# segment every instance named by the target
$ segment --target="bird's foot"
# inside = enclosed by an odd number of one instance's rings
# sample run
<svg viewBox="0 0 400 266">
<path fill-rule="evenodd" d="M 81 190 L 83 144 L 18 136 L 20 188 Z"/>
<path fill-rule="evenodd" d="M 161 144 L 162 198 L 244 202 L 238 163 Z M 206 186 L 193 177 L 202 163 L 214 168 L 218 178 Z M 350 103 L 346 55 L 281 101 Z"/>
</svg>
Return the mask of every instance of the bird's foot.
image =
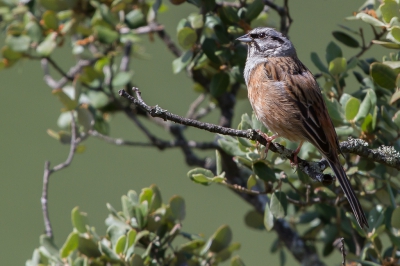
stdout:
<svg viewBox="0 0 400 266">
<path fill-rule="evenodd" d="M 264 155 L 261 157 L 266 158 L 268 153 L 269 147 L 273 140 L 279 137 L 277 136 L 279 135 L 275 135 L 269 136 L 265 133 L 260 130 L 257 130 L 257 133 L 261 135 L 267 142 L 267 144 L 265 148 Z M 261 143 L 257 142 L 257 148 L 258 150 L 258 145 Z"/>
<path fill-rule="evenodd" d="M 303 142 L 300 142 L 299 146 L 296 149 L 292 154 L 293 154 L 293 160 L 294 161 L 290 160 L 292 168 L 293 167 L 299 166 L 298 165 L 298 158 L 297 156 L 300 151 L 303 144 Z"/>
</svg>

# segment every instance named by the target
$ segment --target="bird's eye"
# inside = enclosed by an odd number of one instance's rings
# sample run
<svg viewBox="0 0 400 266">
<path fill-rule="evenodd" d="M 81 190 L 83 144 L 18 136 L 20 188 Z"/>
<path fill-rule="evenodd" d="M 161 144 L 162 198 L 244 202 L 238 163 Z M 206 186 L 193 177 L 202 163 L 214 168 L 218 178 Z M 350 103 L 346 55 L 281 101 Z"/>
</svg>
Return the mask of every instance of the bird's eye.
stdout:
<svg viewBox="0 0 400 266">
<path fill-rule="evenodd" d="M 258 33 L 260 34 L 252 33 L 254 34 L 250 34 L 250 37 L 253 39 L 263 38 L 267 35 L 264 33 Z"/>
</svg>

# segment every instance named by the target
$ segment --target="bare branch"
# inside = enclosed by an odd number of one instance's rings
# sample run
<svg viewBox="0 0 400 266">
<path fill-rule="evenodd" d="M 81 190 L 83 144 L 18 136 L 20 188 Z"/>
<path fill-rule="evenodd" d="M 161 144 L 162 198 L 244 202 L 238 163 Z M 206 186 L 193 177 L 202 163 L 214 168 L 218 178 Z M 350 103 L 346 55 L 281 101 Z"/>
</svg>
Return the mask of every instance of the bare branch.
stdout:
<svg viewBox="0 0 400 266">
<path fill-rule="evenodd" d="M 70 150 L 67 158 L 64 162 L 57 165 L 54 168 L 50 169 L 50 162 L 48 161 L 45 162 L 45 166 L 43 180 L 43 184 L 41 200 L 42 210 L 44 221 L 46 234 L 49 238 L 53 238 L 53 233 L 48 210 L 48 190 L 50 175 L 55 172 L 67 167 L 70 165 L 74 156 L 78 143 L 76 135 L 76 125 L 74 115 L 71 111 L 72 120 L 71 118 L 71 137 Z"/>
<path fill-rule="evenodd" d="M 81 72 L 83 67 L 91 65 L 92 65 L 100 58 L 96 58 L 89 60 L 80 60 L 75 66 L 71 67 L 69 71 L 66 73 L 52 60 L 48 58 L 42 58 L 41 60 L 41 64 L 44 74 L 44 79 L 47 85 L 54 90 L 54 89 L 58 89 L 63 87 L 69 82 L 67 81 L 72 81 L 74 80 L 76 75 Z M 54 68 L 61 73 L 60 74 L 63 76 L 59 81 L 55 81 L 51 76 L 49 72 L 48 63 L 52 64 L 54 66 L 58 66 Z M 90 88 L 88 89 L 93 89 L 88 86 L 84 84 L 83 83 L 84 86 Z"/>
<path fill-rule="evenodd" d="M 166 44 L 167 48 L 177 57 L 180 57 L 182 53 L 181 51 L 176 44 L 172 41 L 171 37 L 167 34 L 165 30 L 159 30 L 161 31 L 157 31 L 158 36 L 160 37 L 162 41 Z"/>
<path fill-rule="evenodd" d="M 281 32 L 286 35 L 287 35 L 292 22 L 294 22 L 293 21 L 290 15 L 289 10 L 288 4 L 288 0 L 284 0 L 284 6 L 279 6 L 270 0 L 263 0 L 264 4 L 277 12 L 280 17 L 280 32 Z"/>
<path fill-rule="evenodd" d="M 255 140 L 264 145 L 268 144 L 267 143 L 263 136 L 253 129 L 247 130 L 239 130 L 233 129 L 182 117 L 171 113 L 157 106 L 153 107 L 149 106 L 143 101 L 137 88 L 131 89 L 136 93 L 137 99 L 122 90 L 119 91 L 119 95 L 125 97 L 132 103 L 142 108 L 152 116 L 161 118 L 165 120 L 169 120 L 182 125 L 191 126 L 211 132 L 226 135 L 245 138 L 251 140 Z M 395 168 L 400 170 L 400 154 L 390 147 L 382 147 L 376 150 L 367 149 L 365 141 L 350 138 L 348 141 L 341 142 L 340 146 L 343 153 L 352 153 Z M 324 175 L 323 172 L 328 166 L 326 160 L 322 160 L 319 162 L 308 162 L 302 159 L 298 158 L 298 168 L 315 180 L 323 182 L 327 182 L 334 181 L 330 175 Z M 294 158 L 293 151 L 284 147 L 277 143 L 271 143 L 269 150 L 279 154 L 287 159 L 293 160 Z"/>
<path fill-rule="evenodd" d="M 205 94 L 203 93 L 199 95 L 191 104 L 188 111 L 187 112 L 186 117 L 192 119 L 193 119 L 194 116 L 200 104 L 204 101 L 205 97 Z"/>
<path fill-rule="evenodd" d="M 188 141 L 180 141 L 174 140 L 168 141 L 160 140 L 159 144 L 163 147 L 160 149 L 181 147 L 185 145 L 191 148 L 199 149 L 200 150 L 219 149 L 219 147 L 216 143 L 212 142 L 198 142 L 190 140 Z M 125 146 L 148 147 L 159 147 L 152 143 L 137 142 L 133 141 L 126 140 L 119 138 L 113 138 L 102 134 L 97 131 L 92 130 L 88 132 L 90 136 L 96 137 L 105 141 L 112 144 L 119 146 Z"/>
</svg>

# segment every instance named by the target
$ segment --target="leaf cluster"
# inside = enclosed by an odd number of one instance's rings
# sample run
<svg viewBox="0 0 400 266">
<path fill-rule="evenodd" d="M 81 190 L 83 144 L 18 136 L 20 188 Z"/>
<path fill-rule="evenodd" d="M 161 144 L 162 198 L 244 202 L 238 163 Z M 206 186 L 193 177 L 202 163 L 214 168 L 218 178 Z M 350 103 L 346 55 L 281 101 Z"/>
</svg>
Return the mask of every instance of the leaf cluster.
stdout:
<svg viewBox="0 0 400 266">
<path fill-rule="evenodd" d="M 104 236 L 99 236 L 94 227 L 89 225 L 86 214 L 81 212 L 77 206 L 72 210 L 71 217 L 73 229 L 60 249 L 57 247 L 52 239 L 45 235 L 40 236 L 40 247 L 34 251 L 33 256 L 26 264 L 30 266 L 47 265 L 72 265 L 76 266 L 93 265 L 129 265 L 133 266 L 156 265 L 200 265 L 209 264 L 216 265 L 231 258 L 231 266 L 245 265 L 238 256 L 231 257 L 233 252 L 240 248 L 240 244 L 232 241 L 232 232 L 229 226 L 223 225 L 216 230 L 214 234 L 207 239 L 197 234 L 192 234 L 182 231 L 182 223 L 186 214 L 185 200 L 179 196 L 172 196 L 167 204 L 162 203 L 161 194 L 157 186 L 153 185 L 143 189 L 139 195 L 135 191 L 131 190 L 121 197 L 122 210 L 118 211 L 111 205 L 107 204 L 109 215 L 105 222 L 108 230 Z"/>
</svg>

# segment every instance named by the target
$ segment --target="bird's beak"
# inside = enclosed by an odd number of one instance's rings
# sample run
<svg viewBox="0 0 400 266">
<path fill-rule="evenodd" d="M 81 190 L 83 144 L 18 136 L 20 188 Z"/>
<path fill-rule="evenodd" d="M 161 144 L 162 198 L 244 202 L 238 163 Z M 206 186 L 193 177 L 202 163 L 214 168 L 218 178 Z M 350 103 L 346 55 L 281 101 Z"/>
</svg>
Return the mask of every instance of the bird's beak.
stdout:
<svg viewBox="0 0 400 266">
<path fill-rule="evenodd" d="M 249 36 L 251 35 L 248 34 L 244 35 L 236 39 L 236 40 L 241 42 L 248 43 L 252 42 L 254 40 Z"/>
</svg>

